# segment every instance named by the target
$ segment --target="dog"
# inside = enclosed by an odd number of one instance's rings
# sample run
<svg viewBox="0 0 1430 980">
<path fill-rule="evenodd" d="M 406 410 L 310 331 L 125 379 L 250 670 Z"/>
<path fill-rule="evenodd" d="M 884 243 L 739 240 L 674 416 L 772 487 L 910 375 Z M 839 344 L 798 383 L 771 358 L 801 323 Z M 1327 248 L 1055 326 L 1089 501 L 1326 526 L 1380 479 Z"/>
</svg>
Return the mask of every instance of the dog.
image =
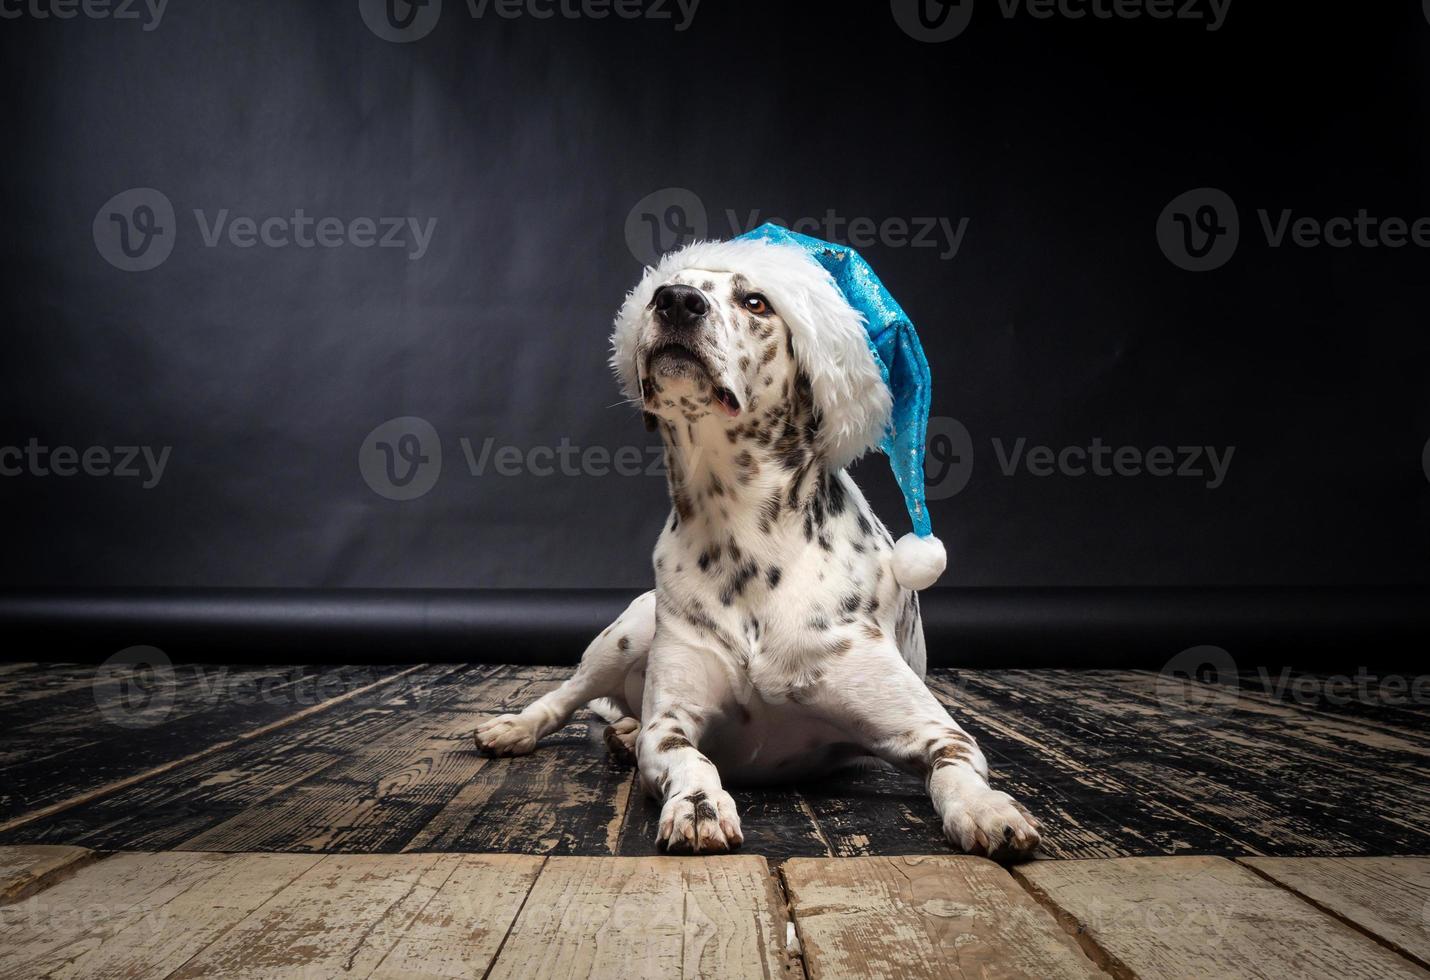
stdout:
<svg viewBox="0 0 1430 980">
<path fill-rule="evenodd" d="M 1040 843 L 1041 825 L 1017 800 L 989 786 L 985 755 L 924 684 L 926 654 L 917 593 L 895 581 L 893 540 L 844 468 L 877 443 L 890 415 L 890 393 L 869 351 L 863 321 L 821 266 L 802 252 L 767 241 L 696 242 L 649 267 L 615 318 L 611 362 L 625 392 L 664 441 L 671 509 L 653 553 L 656 588 L 642 595 L 590 644 L 572 678 L 519 712 L 481 722 L 475 737 L 479 749 L 492 756 L 525 755 L 587 702 L 610 723 L 604 736 L 613 753 L 634 760 L 643 789 L 662 804 L 656 846 L 673 852 L 722 853 L 743 841 L 736 805 L 725 784 L 790 782 L 877 759 L 922 778 L 949 843 L 966 852 L 1008 861 L 1030 856 Z"/>
</svg>

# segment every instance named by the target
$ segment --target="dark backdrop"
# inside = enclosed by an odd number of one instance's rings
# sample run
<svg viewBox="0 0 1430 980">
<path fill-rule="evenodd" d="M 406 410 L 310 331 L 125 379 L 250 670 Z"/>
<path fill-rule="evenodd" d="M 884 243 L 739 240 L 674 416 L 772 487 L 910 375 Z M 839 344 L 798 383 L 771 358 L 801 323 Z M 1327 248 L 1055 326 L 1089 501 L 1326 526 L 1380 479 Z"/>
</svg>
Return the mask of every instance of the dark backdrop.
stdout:
<svg viewBox="0 0 1430 980">
<path fill-rule="evenodd" d="M 891 5 L 703 1 L 687 25 L 672 0 L 638 18 L 472 16 L 464 0 L 418 10 L 417 39 L 392 44 L 366 25 L 358 0 L 172 0 L 161 21 L 46 17 L 4 0 L 2 79 L 4 356 L 0 360 L 0 447 L 72 447 L 75 456 L 2 457 L 0 583 L 9 586 L 636 587 L 649 581 L 648 553 L 665 511 L 659 476 L 602 474 L 602 453 L 651 444 L 605 369 L 607 325 L 659 228 L 730 234 L 762 218 L 836 217 L 835 238 L 893 219 L 967 222 L 957 255 L 905 241 L 894 224 L 862 249 L 919 325 L 935 376 L 939 440 L 933 522 L 952 552 L 947 585 L 1430 584 L 1425 247 L 1269 247 L 1256 212 L 1413 219 L 1429 214 L 1430 24 L 1420 2 L 1333 7 L 1233 0 L 1218 31 L 1184 20 L 1039 18 L 980 0 L 961 36 L 932 44 L 903 31 Z M 998 454 L 1023 438 L 1026 446 L 1235 447 L 1224 478 L 1003 474 Z M 1206 186 L 1224 191 L 1240 215 L 1239 247 L 1220 269 L 1185 271 L 1158 244 L 1159 215 L 1181 193 Z M 225 208 L 229 216 L 337 218 L 336 248 L 204 242 Z M 367 247 L 361 217 L 436 219 L 427 249 Z M 168 454 L 161 479 L 82 473 L 126 445 Z M 897 534 L 906 526 L 886 467 L 865 463 L 858 475 Z M 1226 201 L 1202 196 L 1172 210 L 1199 223 L 1203 204 Z M 566 473 L 541 454 L 566 442 Z"/>
</svg>

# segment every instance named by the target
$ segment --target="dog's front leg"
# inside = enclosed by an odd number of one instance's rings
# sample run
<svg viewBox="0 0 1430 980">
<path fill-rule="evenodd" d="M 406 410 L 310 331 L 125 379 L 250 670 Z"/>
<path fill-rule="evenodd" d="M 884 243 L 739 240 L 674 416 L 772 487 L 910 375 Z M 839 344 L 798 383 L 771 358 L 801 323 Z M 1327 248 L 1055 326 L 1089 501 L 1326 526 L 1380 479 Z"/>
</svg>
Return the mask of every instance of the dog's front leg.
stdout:
<svg viewBox="0 0 1430 980">
<path fill-rule="evenodd" d="M 838 658 L 822 678 L 816 702 L 831 721 L 845 729 L 871 752 L 898 767 L 922 777 L 949 841 L 964 851 L 1005 861 L 1030 856 L 1040 842 L 1041 825 L 1012 796 L 989 787 L 987 762 L 973 738 L 959 726 L 901 657 L 893 643 L 884 640 L 860 645 Z"/>
<path fill-rule="evenodd" d="M 663 803 L 656 843 L 670 850 L 720 854 L 744 842 L 734 799 L 723 789 L 717 767 L 698 748 L 709 723 L 723 702 L 727 686 L 710 654 L 663 638 L 658 634 L 648 662 L 641 727 L 636 753 L 643 788 Z"/>
<path fill-rule="evenodd" d="M 475 732 L 476 746 L 485 754 L 499 756 L 525 755 L 533 751 L 539 739 L 565 726 L 575 711 L 594 698 L 609 697 L 624 702 L 626 679 L 648 652 L 655 629 L 655 595 L 652 590 L 639 597 L 605 630 L 589 645 L 572 677 L 516 714 L 506 714 L 482 721 Z"/>
</svg>

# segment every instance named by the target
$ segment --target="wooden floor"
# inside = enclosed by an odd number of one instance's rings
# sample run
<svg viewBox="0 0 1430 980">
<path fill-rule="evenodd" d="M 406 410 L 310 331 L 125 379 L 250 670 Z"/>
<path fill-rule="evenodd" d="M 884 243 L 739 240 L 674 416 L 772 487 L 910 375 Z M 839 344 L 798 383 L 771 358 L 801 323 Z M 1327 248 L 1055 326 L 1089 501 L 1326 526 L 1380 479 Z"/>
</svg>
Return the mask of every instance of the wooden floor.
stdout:
<svg viewBox="0 0 1430 980">
<path fill-rule="evenodd" d="M 25 845 L 0 849 L 0 978 L 71 977 L 266 977 L 719 978 L 988 977 L 1054 980 L 1097 977 L 1426 978 L 1430 938 L 1423 916 L 1430 889 L 1430 858 L 1228 859 L 1214 856 L 1033 862 L 1010 871 L 980 858 L 949 856 L 791 859 L 774 875 L 758 856 L 605 858 L 429 853 L 400 855 L 176 852 L 99 854 L 63 846 Z"/>
<path fill-rule="evenodd" d="M 588 714 L 524 758 L 492 760 L 475 752 L 470 736 L 478 716 L 521 707 L 565 677 L 565 669 L 450 665 L 394 667 L 177 668 L 138 690 L 83 666 L 0 665 L 0 844 L 67 844 L 93 849 L 387 853 L 414 851 L 639 856 L 652 854 L 658 810 L 635 789 L 633 772 L 609 758 Z M 1020 798 L 1048 827 L 1043 854 L 1053 859 L 1217 853 L 1226 856 L 1430 855 L 1430 708 L 1358 703 L 1317 709 L 1252 690 L 1183 691 L 1154 674 L 1138 672 L 936 671 L 930 685 L 980 742 L 994 770 L 994 784 Z M 734 788 L 746 836 L 743 852 L 768 858 L 947 853 L 920 781 L 891 772 L 864 772 L 809 785 L 758 790 Z"/>
<path fill-rule="evenodd" d="M 519 707 L 560 681 L 565 670 L 479 666 L 178 668 L 138 677 L 71 665 L 0 664 L 0 978 L 63 977 L 925 977 L 1430 977 L 1430 857 L 1430 745 L 1426 710 L 1367 699 L 1316 707 L 1268 696 L 1262 682 L 1217 690 L 1137 672 L 938 672 L 930 684 L 986 749 L 999 787 L 1019 795 L 1049 826 L 1043 859 L 1011 868 L 948 853 L 919 781 L 890 773 L 865 773 L 805 786 L 735 791 L 748 841 L 738 856 L 685 858 L 653 855 L 656 808 L 638 795 L 631 772 L 608 757 L 588 715 L 522 760 L 487 760 L 470 743 L 476 717 Z"/>
</svg>

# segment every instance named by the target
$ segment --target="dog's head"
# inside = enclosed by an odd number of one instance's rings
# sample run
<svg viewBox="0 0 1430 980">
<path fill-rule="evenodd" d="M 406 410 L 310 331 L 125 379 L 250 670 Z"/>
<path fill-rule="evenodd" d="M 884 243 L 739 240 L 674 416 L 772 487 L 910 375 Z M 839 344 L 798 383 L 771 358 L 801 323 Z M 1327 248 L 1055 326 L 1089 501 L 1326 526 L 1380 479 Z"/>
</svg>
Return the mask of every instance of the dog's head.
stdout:
<svg viewBox="0 0 1430 980">
<path fill-rule="evenodd" d="M 614 327 L 611 361 L 625 394 L 649 413 L 672 420 L 708 416 L 728 426 L 742 425 L 750 416 L 779 414 L 794 392 L 808 390 L 817 427 L 816 448 L 831 465 L 841 468 L 881 442 L 890 415 L 890 395 L 868 343 L 862 316 L 851 308 L 826 270 L 801 250 L 756 239 L 698 243 L 669 254 L 648 270 L 622 306 Z"/>
</svg>

